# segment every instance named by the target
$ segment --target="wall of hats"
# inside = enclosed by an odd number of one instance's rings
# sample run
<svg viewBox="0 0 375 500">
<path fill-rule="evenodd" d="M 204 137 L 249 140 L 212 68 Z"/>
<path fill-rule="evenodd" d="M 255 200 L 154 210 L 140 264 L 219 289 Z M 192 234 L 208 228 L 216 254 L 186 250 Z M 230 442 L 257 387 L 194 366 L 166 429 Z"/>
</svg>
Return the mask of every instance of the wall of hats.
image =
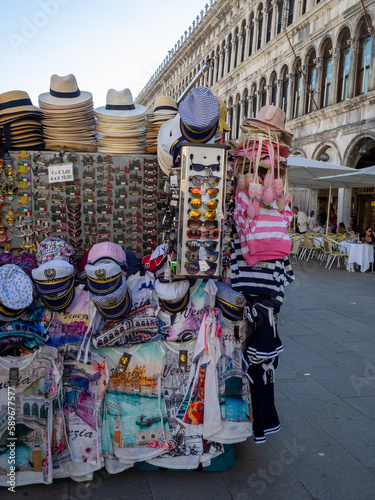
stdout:
<svg viewBox="0 0 375 500">
<path fill-rule="evenodd" d="M 136 253 L 138 257 L 153 251 L 160 241 L 159 230 L 160 219 L 165 205 L 164 185 L 166 177 L 159 169 L 154 155 L 127 156 L 123 155 L 108 155 L 93 153 L 66 153 L 62 156 L 54 152 L 10 152 L 11 159 L 1 164 L 0 177 L 0 191 L 3 223 L 0 223 L 0 244 L 9 248 L 18 248 L 29 249 L 35 247 L 36 242 L 48 236 L 58 236 L 67 240 L 75 249 L 77 254 L 81 254 L 91 248 L 94 243 L 105 241 L 113 241 Z M 68 164 L 72 164 L 73 180 L 64 180 L 65 172 L 58 168 Z M 61 182 L 56 182 L 56 178 L 49 177 L 50 167 L 55 167 L 54 171 L 60 173 Z"/>
<path fill-rule="evenodd" d="M 183 143 L 181 149 L 180 191 L 179 216 L 178 245 L 177 273 L 189 277 L 216 277 L 222 275 L 222 248 L 224 207 L 226 188 L 226 146 L 214 145 Z"/>
</svg>

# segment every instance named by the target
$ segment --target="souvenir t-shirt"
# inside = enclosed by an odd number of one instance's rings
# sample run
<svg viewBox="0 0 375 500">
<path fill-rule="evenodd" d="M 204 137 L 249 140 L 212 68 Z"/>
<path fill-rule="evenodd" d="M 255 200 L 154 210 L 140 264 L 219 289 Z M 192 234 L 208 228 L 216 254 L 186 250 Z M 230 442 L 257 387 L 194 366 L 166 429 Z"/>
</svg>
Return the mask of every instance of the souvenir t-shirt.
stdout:
<svg viewBox="0 0 375 500">
<path fill-rule="evenodd" d="M 119 472 L 131 466 L 136 462 L 150 459 L 163 453 L 168 450 L 167 442 L 170 435 L 165 402 L 161 387 L 163 370 L 165 365 L 165 351 L 158 341 L 125 348 L 101 348 L 97 351 L 105 357 L 109 378 L 103 406 L 102 425 L 102 440 L 103 454 L 108 472 L 113 473 Z"/>
<path fill-rule="evenodd" d="M 190 299 L 187 307 L 180 312 L 172 314 L 161 308 L 159 312 L 159 317 L 162 330 L 166 332 L 166 340 L 171 341 L 181 341 L 185 342 L 197 338 L 204 314 L 209 310 L 209 297 L 207 293 L 204 289 L 206 285 L 202 280 L 198 280 L 190 287 Z"/>
<path fill-rule="evenodd" d="M 185 428 L 181 423 L 177 422 L 175 417 L 186 392 L 196 341 L 191 339 L 191 341 L 182 343 L 172 342 L 167 342 L 163 343 L 166 353 L 166 362 L 163 374 L 163 387 L 169 425 L 171 433 L 170 442 L 173 448 L 160 457 L 148 461 L 148 463 L 162 467 L 174 469 L 196 469 L 201 462 L 206 462 L 223 451 L 220 444 L 205 441 L 200 434 Z"/>
<path fill-rule="evenodd" d="M 247 320 L 239 321 L 232 321 L 228 319 L 222 313 L 220 317 L 221 333 L 220 338 L 221 356 L 217 365 L 220 409 L 223 426 L 219 432 L 210 438 L 222 443 L 234 443 L 244 441 L 248 437 L 252 435 L 252 413 L 250 401 L 250 392 L 249 381 L 243 368 L 242 353 L 242 346 L 246 338 Z"/>
<path fill-rule="evenodd" d="M 132 307 L 130 311 L 124 319 L 107 321 L 104 326 L 93 335 L 93 343 L 95 347 L 133 345 L 156 340 L 162 337 L 159 329 L 157 316 L 158 308 L 158 303 L 153 296 L 154 283 L 155 279 L 152 273 L 146 271 L 143 275 L 140 271 L 128 277 L 127 282 L 131 293 Z"/>
<path fill-rule="evenodd" d="M 73 301 L 66 312 L 55 312 L 49 326 L 47 331 L 49 338 L 47 343 L 57 348 L 65 360 L 78 360 L 86 363 L 90 361 L 90 336 L 93 328 L 95 328 L 95 323 L 100 321 L 100 316 L 94 304 L 89 297 L 89 292 L 85 291 L 83 285 L 79 285 L 75 290 L 75 296 Z"/>
<path fill-rule="evenodd" d="M 52 483 L 53 473 L 53 449 L 66 449 L 65 434 L 55 417 L 60 413 L 54 410 L 54 406 L 59 406 L 59 400 L 61 393 L 61 374 L 55 362 L 51 351 L 45 355 L 42 347 L 36 351 L 20 357 L 0 357 L 0 420 L 1 424 L 0 445 L 0 486 L 10 487 L 14 484 L 6 482 L 13 481 L 15 486 L 37 483 Z M 58 428 L 59 432 L 53 431 L 53 424 Z"/>
<path fill-rule="evenodd" d="M 61 477 L 82 476 L 99 469 L 103 466 L 100 433 L 100 409 L 106 386 L 106 379 L 105 358 L 93 353 L 90 365 L 76 361 L 65 361 L 63 378 L 64 394 L 64 411 L 68 440 L 72 458 L 55 477 Z"/>
<path fill-rule="evenodd" d="M 217 363 L 221 355 L 219 338 L 221 331 L 219 319 L 220 313 L 219 309 L 209 309 L 204 315 L 199 331 L 194 353 L 194 364 L 190 374 L 186 392 L 183 400 L 177 412 L 176 419 L 187 428 L 202 435 L 205 439 L 209 439 L 221 430 L 222 426 L 218 393 Z"/>
</svg>

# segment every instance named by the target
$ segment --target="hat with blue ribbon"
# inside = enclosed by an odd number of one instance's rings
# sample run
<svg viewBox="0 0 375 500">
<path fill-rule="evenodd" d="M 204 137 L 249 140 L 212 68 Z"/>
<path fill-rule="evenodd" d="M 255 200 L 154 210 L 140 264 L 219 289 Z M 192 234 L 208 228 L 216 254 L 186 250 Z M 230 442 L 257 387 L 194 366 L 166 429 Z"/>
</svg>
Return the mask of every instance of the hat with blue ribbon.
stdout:
<svg viewBox="0 0 375 500">
<path fill-rule="evenodd" d="M 160 305 L 169 312 L 176 313 L 184 310 L 189 302 L 190 296 L 190 284 L 188 279 L 178 279 L 178 281 L 161 281 L 159 277 L 155 282 L 154 288 L 159 300 Z"/>
<path fill-rule="evenodd" d="M 243 320 L 244 311 L 244 307 L 246 303 L 245 297 L 240 293 L 233 290 L 231 286 L 225 283 L 221 282 L 216 282 L 217 289 L 215 301 L 215 306 L 219 308 L 224 316 L 229 319 L 233 321 L 239 321 Z"/>
<path fill-rule="evenodd" d="M 128 314 L 131 308 L 132 304 L 130 291 L 128 287 L 126 278 L 123 274 L 121 286 L 113 292 L 103 295 L 97 295 L 90 293 L 90 297 L 99 311 L 105 318 L 110 320 L 123 318 Z"/>
<path fill-rule="evenodd" d="M 46 295 L 42 296 L 42 300 L 44 304 L 49 310 L 59 312 L 63 311 L 73 302 L 74 298 L 74 284 L 73 280 L 72 280 L 69 288 L 65 292 L 50 295 Z"/>
<path fill-rule="evenodd" d="M 86 282 L 89 292 L 95 295 L 106 295 L 114 292 L 122 286 L 122 279 L 123 273 L 120 265 L 111 260 L 101 260 L 95 264 L 87 264 L 85 267 L 87 278 Z"/>
<path fill-rule="evenodd" d="M 53 259 L 41 265 L 37 268 L 32 270 L 32 275 L 35 285 L 36 291 L 42 296 L 59 294 L 63 294 L 72 287 L 74 280 L 74 266 L 65 260 Z"/>
</svg>

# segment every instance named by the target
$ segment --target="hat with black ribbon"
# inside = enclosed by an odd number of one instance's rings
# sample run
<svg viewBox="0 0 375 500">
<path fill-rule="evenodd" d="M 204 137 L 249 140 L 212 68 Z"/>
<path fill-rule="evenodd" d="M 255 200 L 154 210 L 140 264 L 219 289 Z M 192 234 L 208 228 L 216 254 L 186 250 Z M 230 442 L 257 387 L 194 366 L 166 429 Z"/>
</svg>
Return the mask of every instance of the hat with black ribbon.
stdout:
<svg viewBox="0 0 375 500">
<path fill-rule="evenodd" d="M 233 290 L 231 286 L 225 283 L 221 282 L 217 282 L 216 284 L 218 291 L 217 289 L 215 300 L 215 306 L 219 308 L 224 316 L 229 319 L 233 321 L 239 321 L 243 320 L 244 308 L 246 301 L 244 296 L 240 293 Z"/>
</svg>

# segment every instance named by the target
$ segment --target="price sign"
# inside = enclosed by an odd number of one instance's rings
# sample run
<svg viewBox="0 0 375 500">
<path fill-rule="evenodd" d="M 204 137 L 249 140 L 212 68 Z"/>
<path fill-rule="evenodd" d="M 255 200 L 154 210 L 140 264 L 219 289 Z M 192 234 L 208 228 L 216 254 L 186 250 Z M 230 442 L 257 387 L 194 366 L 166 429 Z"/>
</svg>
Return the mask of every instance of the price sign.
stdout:
<svg viewBox="0 0 375 500">
<path fill-rule="evenodd" d="M 54 165 L 48 167 L 48 182 L 50 183 L 69 182 L 74 181 L 73 168 L 73 163 L 64 163 L 66 164 Z"/>
</svg>

